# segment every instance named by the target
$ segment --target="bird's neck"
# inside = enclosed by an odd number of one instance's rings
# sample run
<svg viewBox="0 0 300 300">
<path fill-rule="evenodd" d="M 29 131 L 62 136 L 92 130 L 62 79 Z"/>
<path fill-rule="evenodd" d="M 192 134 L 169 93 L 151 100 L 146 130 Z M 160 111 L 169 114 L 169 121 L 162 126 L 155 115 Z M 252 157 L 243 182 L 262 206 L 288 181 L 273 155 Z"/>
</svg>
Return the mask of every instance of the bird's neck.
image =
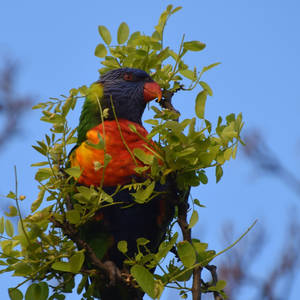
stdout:
<svg viewBox="0 0 300 300">
<path fill-rule="evenodd" d="M 141 120 L 146 104 L 139 100 L 138 98 L 136 99 L 127 94 L 111 96 L 110 91 L 106 91 L 104 90 L 104 94 L 102 98 L 99 103 L 99 98 L 87 97 L 84 103 L 80 117 L 80 120 L 78 128 L 78 139 L 77 144 L 81 144 L 82 142 L 86 140 L 86 133 L 91 129 L 99 124 L 104 120 L 108 120 L 123 119 L 142 125 L 142 120 Z M 114 96 L 118 101 L 113 100 Z M 101 117 L 101 110 L 103 114 Z"/>
</svg>

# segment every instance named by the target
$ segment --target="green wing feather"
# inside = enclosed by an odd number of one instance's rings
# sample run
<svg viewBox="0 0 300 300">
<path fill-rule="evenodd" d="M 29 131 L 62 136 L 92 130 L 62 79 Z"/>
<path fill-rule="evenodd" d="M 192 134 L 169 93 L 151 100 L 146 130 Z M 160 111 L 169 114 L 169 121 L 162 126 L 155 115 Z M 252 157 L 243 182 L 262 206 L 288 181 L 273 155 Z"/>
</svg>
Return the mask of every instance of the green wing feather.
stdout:
<svg viewBox="0 0 300 300">
<path fill-rule="evenodd" d="M 80 117 L 80 119 L 77 131 L 78 133 L 77 145 L 79 145 L 86 140 L 86 133 L 91 129 L 97 125 L 102 122 L 101 117 L 101 111 L 100 109 L 101 105 L 101 101 L 103 97 L 103 86 L 98 83 L 94 83 L 89 87 L 89 92 L 85 100 Z"/>
</svg>

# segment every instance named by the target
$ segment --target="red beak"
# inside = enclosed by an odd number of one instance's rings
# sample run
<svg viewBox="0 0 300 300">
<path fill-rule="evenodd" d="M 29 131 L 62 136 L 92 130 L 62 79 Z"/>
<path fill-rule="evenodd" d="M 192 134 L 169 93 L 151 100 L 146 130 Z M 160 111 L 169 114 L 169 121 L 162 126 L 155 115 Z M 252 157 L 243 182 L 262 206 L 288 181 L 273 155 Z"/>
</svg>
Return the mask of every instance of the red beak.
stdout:
<svg viewBox="0 0 300 300">
<path fill-rule="evenodd" d="M 147 103 L 148 102 L 156 98 L 158 98 L 158 101 L 160 101 L 162 97 L 162 92 L 160 86 L 155 82 L 146 82 L 144 85 L 144 99 Z"/>
</svg>

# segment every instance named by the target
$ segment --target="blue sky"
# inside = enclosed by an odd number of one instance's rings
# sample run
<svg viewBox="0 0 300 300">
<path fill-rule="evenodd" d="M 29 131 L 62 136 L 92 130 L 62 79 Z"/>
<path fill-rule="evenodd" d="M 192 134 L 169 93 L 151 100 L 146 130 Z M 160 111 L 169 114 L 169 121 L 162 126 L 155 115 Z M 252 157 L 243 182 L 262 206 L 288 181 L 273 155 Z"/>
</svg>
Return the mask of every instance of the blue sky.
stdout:
<svg viewBox="0 0 300 300">
<path fill-rule="evenodd" d="M 94 48 L 100 41 L 97 29 L 98 24 L 107 26 L 115 37 L 119 24 L 125 20 L 132 32 L 138 29 L 150 34 L 166 4 L 182 5 L 183 9 L 171 18 L 166 29 L 166 42 L 176 49 L 184 32 L 187 40 L 200 40 L 208 45 L 203 52 L 192 54 L 186 59 L 187 63 L 200 67 L 219 61 L 223 63 L 206 74 L 204 78 L 214 90 L 214 95 L 207 103 L 206 112 L 207 118 L 215 122 L 218 116 L 242 112 L 245 122 L 245 131 L 255 128 L 265 137 L 267 142 L 290 170 L 297 175 L 300 162 L 299 155 L 299 99 L 300 41 L 299 37 L 300 21 L 300 1 L 259 0 L 197 1 L 119 1 L 113 0 L 105 2 L 93 0 L 85 1 L 20 1 L 0 1 L 0 56 L 10 54 L 22 63 L 17 89 L 20 94 L 33 94 L 36 103 L 67 93 L 70 88 L 93 82 L 98 78 L 99 59 L 94 56 Z M 270 176 L 261 176 L 240 152 L 236 160 L 231 162 L 225 167 L 223 180 L 216 185 L 212 173 L 208 185 L 197 188 L 192 194 L 208 207 L 200 211 L 199 231 L 197 237 L 208 242 L 211 248 L 221 249 L 219 242 L 223 221 L 230 220 L 236 224 L 237 234 L 242 233 L 255 219 L 259 220 L 257 227 L 267 225 L 268 247 L 261 258 L 264 266 L 255 270 L 262 276 L 279 250 L 290 206 L 297 210 L 300 199 L 277 179 Z M 19 190 L 28 197 L 23 203 L 25 211 L 37 194 L 34 171 L 29 165 L 41 158 L 31 147 L 49 127 L 39 122 L 39 112 L 30 112 L 24 119 L 21 134 L 12 140 L 0 154 L 2 173 L 0 187 L 0 194 L 5 194 L 14 187 L 13 166 L 17 165 L 19 176 Z M 182 112 L 183 117 L 190 117 L 193 112 L 195 93 L 177 94 L 173 104 Z M 0 286 L 13 286 L 13 280 L 2 275 L 0 279 Z M 290 299 L 298 299 L 295 287 Z M 75 113 L 72 122 L 76 125 L 79 115 Z M 173 299 L 167 291 L 162 299 Z M 66 300 L 80 298 L 69 295 Z M 151 112 L 146 112 L 146 117 L 151 116 Z M 4 295 L 3 300 L 9 299 Z"/>
</svg>

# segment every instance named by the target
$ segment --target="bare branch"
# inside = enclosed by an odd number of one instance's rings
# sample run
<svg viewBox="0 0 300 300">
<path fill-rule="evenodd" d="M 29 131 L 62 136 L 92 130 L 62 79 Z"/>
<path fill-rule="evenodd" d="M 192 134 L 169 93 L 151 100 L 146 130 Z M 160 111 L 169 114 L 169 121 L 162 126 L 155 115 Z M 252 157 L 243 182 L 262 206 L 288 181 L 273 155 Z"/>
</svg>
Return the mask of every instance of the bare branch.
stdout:
<svg viewBox="0 0 300 300">
<path fill-rule="evenodd" d="M 257 166 L 263 171 L 277 177 L 281 180 L 288 186 L 291 188 L 300 196 L 300 180 L 289 170 L 285 167 L 277 156 L 267 144 L 264 139 L 258 131 L 253 131 L 245 137 L 246 145 L 243 149 L 247 157 Z"/>
<path fill-rule="evenodd" d="M 17 96 L 15 89 L 15 84 L 18 68 L 18 64 L 10 59 L 4 62 L 2 69 L 0 71 L 0 116 L 3 118 L 4 122 L 0 131 L 0 147 L 7 143 L 8 140 L 18 132 L 19 128 L 20 121 L 22 116 L 25 112 L 30 106 L 32 102 L 31 97 L 27 96 Z"/>
</svg>

